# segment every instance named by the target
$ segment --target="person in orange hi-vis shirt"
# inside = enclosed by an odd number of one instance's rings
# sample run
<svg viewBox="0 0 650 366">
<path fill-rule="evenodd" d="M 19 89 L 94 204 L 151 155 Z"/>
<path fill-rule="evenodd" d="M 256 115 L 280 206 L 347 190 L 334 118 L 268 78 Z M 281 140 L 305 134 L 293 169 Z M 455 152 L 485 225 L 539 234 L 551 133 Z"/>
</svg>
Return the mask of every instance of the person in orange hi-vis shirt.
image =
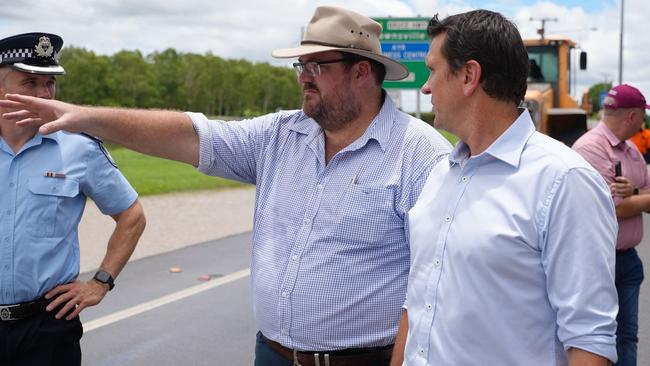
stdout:
<svg viewBox="0 0 650 366">
<path fill-rule="evenodd" d="M 650 163 L 650 129 L 643 127 L 636 133 L 630 139 L 637 147 L 641 153 L 644 157 L 646 163 Z"/>
</svg>

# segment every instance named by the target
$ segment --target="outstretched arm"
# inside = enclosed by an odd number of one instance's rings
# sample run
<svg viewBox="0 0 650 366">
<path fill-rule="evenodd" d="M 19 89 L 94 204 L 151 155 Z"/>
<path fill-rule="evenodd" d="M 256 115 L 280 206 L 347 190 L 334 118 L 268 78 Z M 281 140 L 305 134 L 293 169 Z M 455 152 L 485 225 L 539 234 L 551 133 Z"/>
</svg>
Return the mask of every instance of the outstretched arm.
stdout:
<svg viewBox="0 0 650 366">
<path fill-rule="evenodd" d="M 4 99 L 0 99 L 0 107 L 12 109 L 15 111 L 3 114 L 2 118 L 14 120 L 21 126 L 40 126 L 39 131 L 43 135 L 62 130 L 87 133 L 146 154 L 179 161 L 197 166 L 199 161 L 199 140 L 189 117 L 181 112 L 157 110 L 143 110 L 78 106 L 58 101 L 13 94 L 7 94 Z"/>
<path fill-rule="evenodd" d="M 122 212 L 112 216 L 116 222 L 116 226 L 109 241 L 106 254 L 100 266 L 101 269 L 111 274 L 113 278 L 116 278 L 128 261 L 144 229 L 146 221 L 143 210 L 137 199 L 129 208 Z M 98 304 L 108 292 L 108 286 L 92 279 L 87 282 L 78 281 L 58 286 L 50 291 L 45 296 L 46 300 L 53 299 L 47 307 L 47 311 L 52 311 L 61 305 L 65 305 L 56 313 L 57 320 L 68 314 L 65 319 L 70 320 L 76 317 L 84 308 Z"/>
</svg>

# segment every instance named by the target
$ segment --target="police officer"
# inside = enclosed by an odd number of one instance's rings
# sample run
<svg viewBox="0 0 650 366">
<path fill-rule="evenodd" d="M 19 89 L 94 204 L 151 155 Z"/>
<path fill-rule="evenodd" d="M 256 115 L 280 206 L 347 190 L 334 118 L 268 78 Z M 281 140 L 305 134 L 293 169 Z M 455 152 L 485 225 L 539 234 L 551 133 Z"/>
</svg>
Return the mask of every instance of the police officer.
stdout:
<svg viewBox="0 0 650 366">
<path fill-rule="evenodd" d="M 80 339 L 83 331 L 78 315 L 85 307 L 98 304 L 113 287 L 113 282 L 128 260 L 145 226 L 145 218 L 136 193 L 123 176 L 99 141 L 85 135 L 60 132 L 40 136 L 36 127 L 16 127 L 15 122 L 2 119 L 1 114 L 10 111 L 0 107 L 0 365 L 81 365 Z M 58 35 L 43 33 L 26 33 L 0 40 L 0 99 L 7 93 L 18 93 L 50 99 L 55 97 L 56 76 L 66 73 L 58 63 L 58 54 L 64 42 Z M 103 214 L 112 216 L 116 223 L 103 260 L 93 279 L 86 282 L 78 281 L 79 260 L 78 226 L 87 198 L 92 198 Z"/>
</svg>

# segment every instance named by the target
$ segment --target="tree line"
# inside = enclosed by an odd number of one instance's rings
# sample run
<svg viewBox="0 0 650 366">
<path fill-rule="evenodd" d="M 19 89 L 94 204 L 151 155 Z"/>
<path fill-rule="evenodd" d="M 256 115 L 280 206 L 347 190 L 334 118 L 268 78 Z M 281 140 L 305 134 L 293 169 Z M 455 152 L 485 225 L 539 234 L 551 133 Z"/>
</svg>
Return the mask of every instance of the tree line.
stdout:
<svg viewBox="0 0 650 366">
<path fill-rule="evenodd" d="M 69 47 L 63 50 L 60 56 L 60 63 L 66 70 L 66 75 L 57 80 L 57 99 L 72 103 L 87 105 L 169 109 L 199 112 L 212 116 L 254 116 L 273 112 L 279 109 L 295 109 L 301 106 L 300 86 L 292 69 L 272 66 L 267 63 L 254 63 L 244 60 L 227 60 L 209 53 L 204 54 L 182 53 L 170 48 L 161 52 L 155 52 L 145 56 L 139 51 L 124 50 L 109 56 L 96 54 L 83 48 Z"/>
</svg>

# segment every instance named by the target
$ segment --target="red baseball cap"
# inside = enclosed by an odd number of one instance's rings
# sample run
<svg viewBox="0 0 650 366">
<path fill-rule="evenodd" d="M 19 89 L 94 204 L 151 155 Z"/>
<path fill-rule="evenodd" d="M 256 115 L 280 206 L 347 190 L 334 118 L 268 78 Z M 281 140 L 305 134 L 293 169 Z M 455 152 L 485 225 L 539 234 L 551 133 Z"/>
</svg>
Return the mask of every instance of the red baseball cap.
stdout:
<svg viewBox="0 0 650 366">
<path fill-rule="evenodd" d="M 610 109 L 631 108 L 641 108 L 650 109 L 650 105 L 647 104 L 644 95 L 636 88 L 627 84 L 623 84 L 614 87 L 608 91 L 603 103 L 604 108 Z"/>
</svg>

